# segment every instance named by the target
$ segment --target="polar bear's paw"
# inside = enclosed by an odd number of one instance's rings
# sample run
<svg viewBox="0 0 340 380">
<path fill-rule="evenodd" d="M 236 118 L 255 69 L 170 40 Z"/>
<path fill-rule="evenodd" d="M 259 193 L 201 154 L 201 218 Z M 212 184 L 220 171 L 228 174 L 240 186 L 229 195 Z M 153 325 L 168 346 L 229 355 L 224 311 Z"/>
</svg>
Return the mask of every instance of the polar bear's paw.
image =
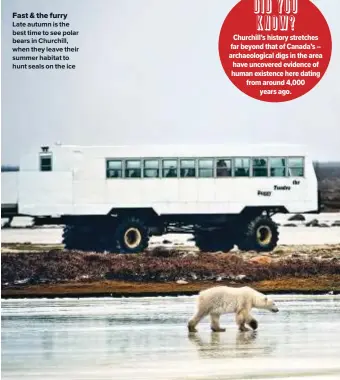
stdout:
<svg viewBox="0 0 340 380">
<path fill-rule="evenodd" d="M 211 327 L 211 330 L 214 332 L 225 332 L 226 330 L 227 329 L 223 328 L 218 327 L 220 328 L 215 327 Z"/>
<path fill-rule="evenodd" d="M 192 333 L 197 332 L 197 329 L 195 327 L 194 323 L 193 323 L 190 321 L 187 326 L 188 327 L 188 331 Z"/>
<path fill-rule="evenodd" d="M 258 322 L 254 319 L 253 319 L 249 322 L 249 326 L 254 330 L 256 330 L 258 327 Z"/>
</svg>

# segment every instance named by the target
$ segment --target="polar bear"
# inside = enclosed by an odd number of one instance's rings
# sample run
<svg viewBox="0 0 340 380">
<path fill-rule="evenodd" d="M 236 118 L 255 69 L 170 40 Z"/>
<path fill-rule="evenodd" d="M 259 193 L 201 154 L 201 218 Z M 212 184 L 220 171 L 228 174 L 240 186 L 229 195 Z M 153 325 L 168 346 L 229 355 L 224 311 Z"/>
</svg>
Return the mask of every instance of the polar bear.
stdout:
<svg viewBox="0 0 340 380">
<path fill-rule="evenodd" d="M 250 330 L 244 325 L 248 325 L 254 330 L 258 328 L 258 323 L 254 317 L 250 314 L 251 308 L 264 309 L 277 313 L 279 310 L 273 301 L 263 294 L 247 286 L 236 288 L 225 286 L 216 286 L 202 291 L 199 293 L 197 303 L 197 311 L 188 322 L 188 328 L 189 332 L 196 332 L 196 326 L 205 316 L 210 315 L 211 321 L 211 329 L 215 332 L 223 332 L 226 330 L 220 327 L 219 323 L 219 319 L 222 314 L 229 313 L 236 313 L 236 322 L 240 331 L 246 331 Z"/>
</svg>

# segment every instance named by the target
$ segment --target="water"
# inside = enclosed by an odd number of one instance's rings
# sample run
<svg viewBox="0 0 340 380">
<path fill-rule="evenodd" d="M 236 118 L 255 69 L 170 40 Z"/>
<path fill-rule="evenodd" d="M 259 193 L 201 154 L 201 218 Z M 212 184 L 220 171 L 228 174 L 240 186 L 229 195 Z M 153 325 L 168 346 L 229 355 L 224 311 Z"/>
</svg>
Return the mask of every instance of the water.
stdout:
<svg viewBox="0 0 340 380">
<path fill-rule="evenodd" d="M 198 327 L 199 333 L 188 334 L 185 323 L 194 311 L 195 297 L 182 297 L 132 298 L 120 299 L 104 298 L 98 299 L 2 300 L 2 379 L 116 379 L 122 380 L 127 379 L 258 379 L 340 379 L 340 342 L 339 338 L 340 324 L 340 296 L 280 296 L 274 297 L 281 311 L 276 314 L 264 311 L 253 311 L 259 322 L 259 332 L 239 333 L 236 328 L 233 315 L 222 316 L 221 325 L 227 328 L 226 333 L 211 333 L 209 327 L 209 320 L 205 319 Z"/>
</svg>

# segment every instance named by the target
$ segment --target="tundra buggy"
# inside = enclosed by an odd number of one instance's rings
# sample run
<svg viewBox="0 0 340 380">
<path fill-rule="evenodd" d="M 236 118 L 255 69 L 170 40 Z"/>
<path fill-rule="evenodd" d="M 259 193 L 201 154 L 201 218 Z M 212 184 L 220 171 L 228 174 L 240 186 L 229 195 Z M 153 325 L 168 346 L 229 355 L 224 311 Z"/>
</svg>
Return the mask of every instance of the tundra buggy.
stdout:
<svg viewBox="0 0 340 380">
<path fill-rule="evenodd" d="M 304 213 L 319 212 L 318 186 L 313 164 L 303 147 L 292 145 L 223 145 L 105 146 L 66 146 L 57 144 L 52 147 L 45 146 L 22 157 L 19 172 L 3 173 L 2 178 L 10 189 L 3 191 L 2 211 L 9 216 L 22 215 L 33 217 L 36 225 L 63 223 L 63 242 L 67 249 L 136 253 L 147 249 L 150 236 L 168 233 L 193 233 L 197 248 L 204 251 L 228 251 L 236 245 L 242 250 L 271 251 L 278 243 L 278 227 L 270 217 L 276 213 Z"/>
</svg>

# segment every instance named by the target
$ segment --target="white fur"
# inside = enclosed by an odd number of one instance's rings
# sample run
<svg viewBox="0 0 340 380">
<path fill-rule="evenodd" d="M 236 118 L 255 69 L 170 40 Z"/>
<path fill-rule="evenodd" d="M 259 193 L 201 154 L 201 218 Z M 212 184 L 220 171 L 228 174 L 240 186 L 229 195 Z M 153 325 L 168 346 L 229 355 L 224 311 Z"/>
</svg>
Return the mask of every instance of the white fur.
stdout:
<svg viewBox="0 0 340 380">
<path fill-rule="evenodd" d="M 211 327 L 213 331 L 225 331 L 219 325 L 219 319 L 222 314 L 229 313 L 236 313 L 236 321 L 241 331 L 249 330 L 245 326 L 245 324 L 249 324 L 253 329 L 257 329 L 257 321 L 251 316 L 250 312 L 252 308 L 265 309 L 275 312 L 279 311 L 274 302 L 263 294 L 249 287 L 244 287 L 236 288 L 225 286 L 216 286 L 200 292 L 197 301 L 197 310 L 193 317 L 189 320 L 188 325 L 189 331 L 196 331 L 195 327 L 201 319 L 210 314 L 211 322 Z"/>
</svg>

